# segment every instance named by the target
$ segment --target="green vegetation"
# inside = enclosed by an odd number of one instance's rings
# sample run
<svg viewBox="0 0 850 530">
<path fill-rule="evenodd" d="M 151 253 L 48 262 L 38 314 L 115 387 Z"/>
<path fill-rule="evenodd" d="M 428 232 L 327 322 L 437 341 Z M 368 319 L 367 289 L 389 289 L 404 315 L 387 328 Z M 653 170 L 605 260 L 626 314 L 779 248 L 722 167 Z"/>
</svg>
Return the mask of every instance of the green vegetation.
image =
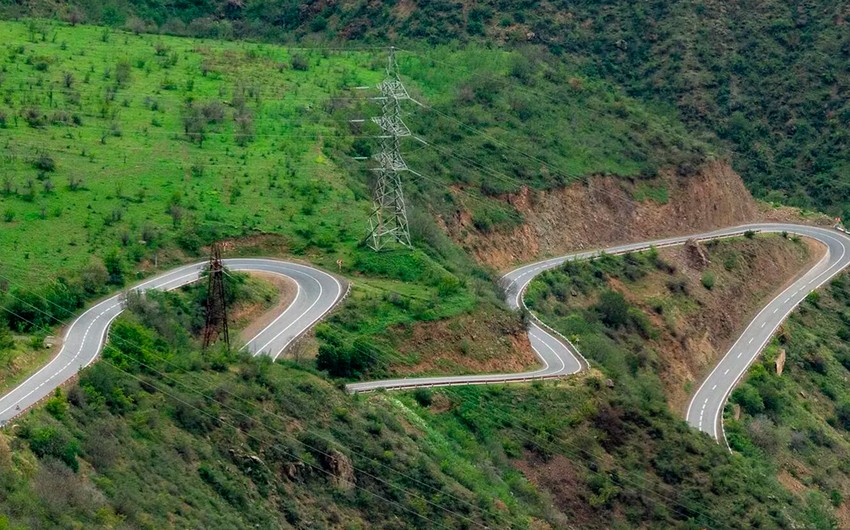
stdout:
<svg viewBox="0 0 850 530">
<path fill-rule="evenodd" d="M 844 525 L 836 519 L 837 512 L 846 509 L 845 499 L 850 495 L 850 471 L 846 464 L 850 449 L 850 397 L 846 382 L 850 365 L 850 277 L 842 273 L 819 296 L 808 298 L 788 320 L 766 348 L 762 356 L 750 369 L 742 385 L 733 392 L 724 416 L 727 437 L 731 446 L 749 458 L 770 462 L 773 473 L 783 474 L 786 483 L 796 485 L 797 494 L 816 505 L 822 521 L 819 527 L 834 528 Z M 781 376 L 777 371 L 778 362 L 782 367 Z"/>
<path fill-rule="evenodd" d="M 707 271 L 707 272 L 703 274 L 701 278 L 701 282 L 704 287 L 709 290 L 713 289 L 716 281 L 716 277 L 711 271 Z M 730 261 L 726 263 L 732 263 L 731 259 Z"/>
<path fill-rule="evenodd" d="M 356 86 L 373 85 L 383 76 L 383 52 L 288 49 L 273 45 L 186 39 L 34 20 L 23 23 L 0 22 L 0 113 L 6 117 L 0 136 L 5 151 L 0 206 L 5 213 L 0 245 L 12 251 L 0 266 L 0 301 L 11 329 L 38 333 L 68 318 L 88 301 L 125 286 L 157 270 L 203 255 L 210 241 L 227 239 L 232 252 L 304 257 L 331 270 L 342 259 L 342 273 L 357 277 L 349 304 L 317 333 L 323 345 L 321 367 L 348 377 L 382 374 L 388 365 L 410 362 L 392 352 L 397 327 L 475 312 L 508 318 L 496 293 L 492 274 L 473 263 L 436 222 L 456 224 L 459 211 L 468 213 L 474 229 L 484 234 L 515 227 L 523 218 L 502 196 L 523 186 L 554 187 L 600 172 L 638 178 L 654 176 L 660 167 L 695 167 L 708 154 L 706 145 L 687 136 L 681 124 L 626 97 L 611 86 L 570 70 L 552 57 L 531 51 L 511 52 L 477 47 L 432 49 L 427 56 L 405 52 L 398 57 L 411 94 L 428 108 L 411 107 L 408 124 L 429 143 L 405 146 L 409 164 L 426 176 L 405 182 L 415 251 L 375 255 L 362 247 L 372 179 L 366 163 L 353 163 L 349 156 L 370 154 L 372 128 L 349 121 L 378 111 Z M 574 127 L 541 143 L 538 131 L 558 129 L 569 118 Z M 367 361 L 354 349 L 368 350 Z"/>
<path fill-rule="evenodd" d="M 715 507 L 737 515 L 735 526 L 833 528 L 834 514 L 824 493 L 800 497 L 777 479 L 777 464 L 745 439 L 739 423 L 728 430 L 735 454 L 729 455 L 725 450 L 689 428 L 668 405 L 669 382 L 662 380 L 664 333 L 671 333 L 671 341 L 685 340 L 681 326 L 669 324 L 673 315 L 704 310 L 690 280 L 653 250 L 644 253 L 602 257 L 590 262 L 568 262 L 562 268 L 544 273 L 530 285 L 526 298 L 529 307 L 575 343 L 609 383 L 605 389 L 596 375 L 585 383 L 601 390 L 583 397 L 548 397 L 541 401 L 553 406 L 538 407 L 524 419 L 539 429 L 560 423 L 570 425 L 546 438 L 572 449 L 570 462 L 574 466 L 586 452 L 604 475 L 575 490 L 598 495 L 583 499 L 591 505 L 630 514 L 629 523 L 634 526 L 645 521 L 666 521 L 649 514 L 633 514 L 635 501 L 627 494 L 626 477 L 637 477 L 652 490 L 657 490 L 678 500 L 701 499 L 700 508 L 684 506 L 688 513 L 702 510 L 704 527 L 723 526 L 722 517 L 713 522 L 709 516 Z M 709 246 L 708 251 L 720 270 L 723 262 L 737 261 L 744 250 L 760 243 L 789 245 L 784 238 L 759 236 L 753 242 L 746 239 L 719 241 Z M 667 277 L 665 294 L 647 307 L 630 301 L 619 292 L 611 290 L 610 285 L 617 285 L 632 296 L 641 297 L 642 281 L 652 274 Z M 732 399 L 754 414 L 763 415 L 766 406 L 758 392 L 747 385 L 736 391 Z M 556 410 L 568 401 L 578 410 L 593 410 L 595 419 L 580 413 Z M 722 283 L 706 285 L 706 279 L 720 273 L 711 269 L 700 278 L 706 289 L 723 289 Z M 802 411 L 810 406 L 792 396 L 790 389 L 782 403 L 794 403 Z M 772 433 L 760 431 L 765 444 L 777 439 Z M 823 451 L 815 456 L 839 465 Z M 836 478 L 830 485 L 846 495 L 837 485 L 845 478 Z M 819 422 L 809 418 L 811 429 Z M 751 504 L 755 497 L 765 504 Z M 490 402 L 485 410 L 498 408 Z M 777 396 L 772 405 L 780 406 Z M 756 374 L 766 373 L 763 366 Z M 551 454 L 543 462 L 551 461 Z"/>
<path fill-rule="evenodd" d="M 531 485 L 507 467 L 493 470 L 484 450 L 473 457 L 451 455 L 447 442 L 436 444 L 442 435 L 429 433 L 427 425 L 413 425 L 385 403 L 351 398 L 314 373 L 215 349 L 203 355 L 172 328 L 160 329 L 160 322 L 180 322 L 186 311 L 173 300 L 122 316 L 113 327 L 102 361 L 83 371 L 78 381 L 65 392 L 59 391 L 46 405 L 21 419 L 18 428 L 0 435 L 0 511 L 5 525 L 39 528 L 192 527 L 215 528 L 417 528 L 427 524 L 462 529 L 465 525 L 528 528 L 531 513 L 543 511 Z M 197 309 L 191 293 L 174 295 Z"/>
<path fill-rule="evenodd" d="M 73 23 L 85 20 L 141 31 L 219 38 L 249 38 L 319 44 L 329 41 L 384 43 L 388 35 L 411 48 L 459 42 L 484 42 L 531 50 L 535 55 L 549 54 L 586 75 L 617 83 L 631 95 L 681 117 L 690 126 L 705 132 L 716 146 L 727 146 L 733 152 L 735 165 L 756 195 L 775 202 L 825 209 L 848 217 L 847 191 L 848 105 L 845 96 L 850 86 L 850 35 L 844 30 L 849 16 L 839 3 L 817 0 L 803 4 L 772 0 L 758 6 L 758 17 L 750 4 L 731 5 L 694 0 L 672 4 L 664 0 L 573 3 L 567 7 L 551 0 L 530 3 L 480 2 L 467 10 L 461 2 L 439 1 L 373 5 L 361 0 L 303 10 L 297 1 L 260 1 L 237 5 L 219 1 L 172 8 L 156 2 L 111 3 L 71 2 L 57 4 L 43 0 L 25 4 L 7 0 L 0 5 L 11 17 L 27 13 L 61 17 Z M 519 80 L 533 79 L 533 67 L 519 62 L 510 72 Z M 558 98 L 564 103 L 576 98 L 568 91 Z M 628 134 L 640 134 L 642 127 L 636 124 Z M 624 112 L 615 106 L 598 111 Z M 580 124 L 558 130 L 576 130 Z"/>
<path fill-rule="evenodd" d="M 807 507 L 779 487 L 752 458 L 733 457 L 707 437 L 694 433 L 659 404 L 645 373 L 633 379 L 607 370 L 568 382 L 498 387 L 471 387 L 349 397 L 310 370 L 215 350 L 205 354 L 158 322 L 179 322 L 199 306 L 199 298 L 189 289 L 147 309 L 135 304 L 113 327 L 102 361 L 84 370 L 76 383 L 18 421 L 19 427 L 0 436 L 0 509 L 10 526 L 111 528 L 120 526 L 233 528 L 238 527 L 417 528 L 422 526 L 524 528 L 570 524 L 588 528 L 687 528 L 720 527 L 731 512 L 745 525 L 772 527 L 789 520 L 811 521 Z M 606 266 L 621 269 L 626 258 L 614 258 Z M 609 349 L 623 349 L 609 340 Z"/>
<path fill-rule="evenodd" d="M 419 362 L 419 354 L 398 352 L 400 342 L 421 325 L 465 317 L 514 330 L 522 320 L 501 305 L 492 272 L 481 267 L 444 233 L 489 235 L 518 227 L 523 218 L 505 197 L 527 186 L 544 190 L 603 173 L 635 181 L 633 199 L 667 204 L 669 189 L 644 180 L 668 169 L 687 179 L 709 158 L 730 151 L 756 195 L 773 200 L 846 214 L 847 133 L 847 16 L 824 2 L 791 7 L 770 0 L 752 17 L 750 7 L 652 1 L 561 5 L 434 2 L 306 6 L 292 1 L 210 2 L 171 6 L 155 2 L 0 2 L 0 12 L 62 17 L 0 23 L 0 247 L 6 250 L 0 269 L 0 375 L 7 384 L 44 358 L 43 338 L 88 302 L 171 265 L 199 258 L 212 241 L 226 239 L 231 253 L 298 257 L 355 278 L 349 301 L 316 329 L 317 359 L 274 364 L 219 350 L 197 352 L 204 286 L 130 300 L 130 312 L 115 323 L 103 359 L 0 438 L 0 527 L 282 527 L 411 528 L 425 525 L 510 527 L 695 528 L 723 526 L 732 515 L 739 526 L 829 528 L 848 494 L 845 468 L 850 401 L 843 388 L 847 279 L 835 283 L 828 296 L 812 295 L 733 398 L 743 417 L 727 410 L 732 456 L 670 413 L 653 342 L 671 330 L 672 313 L 700 311 L 698 297 L 727 289 L 729 278 L 744 271 L 747 257 L 730 250 L 692 282 L 654 252 L 576 263 L 544 275 L 528 289 L 529 307 L 580 345 L 596 367 L 590 375 L 568 382 L 517 387 L 474 387 L 350 398 L 325 379 L 377 377 Z M 371 124 L 350 123 L 378 111 L 357 87 L 379 82 L 384 62 L 380 51 L 292 47 L 216 39 L 378 42 L 388 33 L 415 44 L 398 56 L 412 98 L 404 118 L 421 141 L 405 144 L 406 161 L 422 175 L 405 181 L 416 250 L 373 254 L 361 246 L 372 178 L 368 164 L 350 161 L 373 153 Z M 665 275 L 664 293 L 647 312 L 611 284 L 634 285 L 651 272 Z M 266 305 L 274 296 L 265 286 L 235 277 L 233 300 Z M 779 378 L 767 368 L 782 347 L 788 351 L 787 374 Z M 805 496 L 790 492 L 778 469 L 804 484 Z"/>
</svg>

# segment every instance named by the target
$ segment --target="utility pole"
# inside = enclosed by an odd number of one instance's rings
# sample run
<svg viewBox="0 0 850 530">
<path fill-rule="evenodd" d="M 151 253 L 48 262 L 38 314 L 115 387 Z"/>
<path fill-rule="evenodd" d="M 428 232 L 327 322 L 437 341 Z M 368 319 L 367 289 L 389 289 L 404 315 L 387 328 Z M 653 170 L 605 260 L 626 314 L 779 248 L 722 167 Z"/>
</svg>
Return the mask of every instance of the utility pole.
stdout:
<svg viewBox="0 0 850 530">
<path fill-rule="evenodd" d="M 374 170 L 379 174 L 373 196 L 373 205 L 369 220 L 369 233 L 367 237 L 369 247 L 376 251 L 382 250 L 390 243 L 397 242 L 406 247 L 411 247 L 410 237 L 401 180 L 401 173 L 409 170 L 400 153 L 400 138 L 412 135 L 401 116 L 401 101 L 411 99 L 399 76 L 398 66 L 395 57 L 395 49 L 390 47 L 385 79 L 377 86 L 382 95 L 375 99 L 381 101 L 382 115 L 371 119 L 381 128 L 380 141 L 380 151 L 376 157 L 379 167 Z"/>
<path fill-rule="evenodd" d="M 230 345 L 224 285 L 224 270 L 221 258 L 221 248 L 217 242 L 211 246 L 210 260 L 208 274 L 208 287 L 205 325 L 203 339 L 203 349 L 207 350 L 211 343 L 220 337 L 224 339 L 226 346 L 229 350 Z"/>
</svg>

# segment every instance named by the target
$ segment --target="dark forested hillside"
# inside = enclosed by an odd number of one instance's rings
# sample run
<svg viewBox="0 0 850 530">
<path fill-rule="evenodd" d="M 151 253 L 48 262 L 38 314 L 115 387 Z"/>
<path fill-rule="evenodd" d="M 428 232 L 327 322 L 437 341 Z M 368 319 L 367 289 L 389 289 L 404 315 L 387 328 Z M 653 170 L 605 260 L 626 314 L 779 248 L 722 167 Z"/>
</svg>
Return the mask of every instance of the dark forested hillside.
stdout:
<svg viewBox="0 0 850 530">
<path fill-rule="evenodd" d="M 847 197 L 849 164 L 843 155 L 849 144 L 850 105 L 847 100 L 850 84 L 850 7 L 829 0 L 723 2 L 718 0 L 577 2 L 492 0 L 481 2 L 405 0 L 374 3 L 356 0 L 335 3 L 269 0 L 185 2 L 133 1 L 50 3 L 26 3 L 2 0 L 6 14 L 60 14 L 69 19 L 128 26 L 134 29 L 214 37 L 249 37 L 265 40 L 315 42 L 331 40 L 354 46 L 395 41 L 414 48 L 429 44 L 480 39 L 494 44 L 541 46 L 585 69 L 585 74 L 600 75 L 622 85 L 631 95 L 677 108 L 688 124 L 711 132 L 734 152 L 734 163 L 756 195 L 777 202 L 850 214 Z"/>
</svg>

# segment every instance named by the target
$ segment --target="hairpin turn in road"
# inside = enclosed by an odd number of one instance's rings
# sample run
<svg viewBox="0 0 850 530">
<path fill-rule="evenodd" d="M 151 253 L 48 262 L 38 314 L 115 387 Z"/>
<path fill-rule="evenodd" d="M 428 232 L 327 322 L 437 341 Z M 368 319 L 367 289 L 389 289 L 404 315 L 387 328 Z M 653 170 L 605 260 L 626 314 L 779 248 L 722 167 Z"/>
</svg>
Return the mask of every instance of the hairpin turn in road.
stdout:
<svg viewBox="0 0 850 530">
<path fill-rule="evenodd" d="M 740 337 L 702 383 L 692 399 L 686 417 L 688 423 L 718 440 L 725 440 L 722 423 L 722 412 L 729 394 L 781 323 L 804 298 L 850 264 L 850 236 L 833 229 L 792 224 L 751 224 L 698 234 L 616 246 L 602 250 L 574 253 L 525 265 L 506 274 L 501 280 L 509 307 L 515 310 L 526 309 L 522 294 L 532 280 L 543 271 L 555 268 L 568 261 L 593 259 L 603 253 L 618 254 L 684 244 L 688 239 L 707 240 L 739 236 L 748 232 L 785 232 L 815 239 L 828 247 L 825 256 L 765 306 L 748 325 Z M 296 282 L 297 292 L 295 299 L 279 316 L 245 345 L 246 349 L 255 355 L 265 354 L 275 358 L 296 339 L 327 314 L 344 296 L 345 291 L 341 282 L 332 275 L 310 266 L 271 259 L 236 258 L 224 260 L 226 266 L 234 270 L 267 272 L 287 276 Z M 79 370 L 95 361 L 103 346 L 110 324 L 123 310 L 122 295 L 116 295 L 84 311 L 67 329 L 61 350 L 50 362 L 14 389 L 0 398 L 0 422 L 4 423 L 52 393 L 54 389 L 75 375 Z M 569 340 L 530 315 L 528 330 L 530 342 L 543 366 L 530 372 L 390 379 L 349 384 L 346 388 L 351 392 L 459 385 L 508 383 L 563 377 L 589 368 L 589 363 Z M 207 264 L 197 263 L 175 269 L 135 286 L 134 290 L 173 289 L 197 280 Z"/>
</svg>

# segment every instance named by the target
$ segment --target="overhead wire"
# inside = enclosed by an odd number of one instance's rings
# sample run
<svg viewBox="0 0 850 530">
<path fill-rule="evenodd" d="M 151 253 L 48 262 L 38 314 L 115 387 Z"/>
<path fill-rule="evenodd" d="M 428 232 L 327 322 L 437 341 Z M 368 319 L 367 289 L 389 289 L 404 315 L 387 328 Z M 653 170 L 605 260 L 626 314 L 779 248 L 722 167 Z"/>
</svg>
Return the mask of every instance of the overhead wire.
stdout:
<svg viewBox="0 0 850 530">
<path fill-rule="evenodd" d="M 541 447 L 534 432 L 529 430 L 530 424 L 524 423 L 516 418 L 502 413 L 495 408 L 488 408 L 488 415 L 496 415 L 511 425 L 517 425 L 522 434 L 518 436 L 526 442 L 543 450 L 562 449 L 569 449 L 574 459 L 585 461 L 587 465 L 578 463 L 588 471 L 598 475 L 607 477 L 606 473 L 593 469 L 598 457 L 579 445 L 561 439 L 558 443 L 563 445 L 559 447 L 555 446 L 553 442 L 547 442 L 549 447 Z M 691 507 L 682 505 L 675 499 L 653 488 L 650 494 L 660 500 L 670 504 L 678 505 L 687 511 L 696 511 Z M 647 491 L 648 485 L 644 482 L 640 483 L 624 477 L 618 477 L 619 481 L 624 484 L 628 484 L 639 490 Z M 378 362 L 385 361 L 372 352 L 360 347 L 356 344 L 351 344 L 352 348 Z M 707 515 L 707 512 L 696 512 L 707 519 L 712 520 L 715 528 L 721 528 L 713 518 Z M 687 518 L 687 513 L 678 510 L 674 505 L 671 509 L 681 517 Z"/>
<path fill-rule="evenodd" d="M 446 184 L 445 183 L 441 183 L 435 179 L 428 179 L 430 180 L 437 183 L 445 186 Z M 548 164 L 547 163 L 539 159 L 536 160 L 539 162 L 544 164 Z M 447 115 L 443 114 L 443 116 L 447 117 L 451 119 L 453 118 L 447 116 Z M 530 156 L 526 153 L 522 153 L 526 156 Z M 477 130 L 477 133 L 481 134 L 481 132 Z M 491 137 L 490 138 L 491 140 L 495 140 Z M 423 176 L 421 175 L 417 175 L 421 177 Z M 463 123 L 461 122 L 457 121 L 459 122 L 457 123 Z M 622 200 L 622 198 L 619 199 Z"/>
<path fill-rule="evenodd" d="M 471 508 L 480 511 L 482 515 L 487 515 L 483 509 L 446 491 L 427 484 L 411 476 L 389 466 L 365 454 L 352 451 L 356 455 L 369 460 L 383 468 L 403 477 L 415 483 L 428 487 L 438 493 L 446 495 L 467 505 Z M 179 365 L 134 341 L 109 335 L 112 340 L 117 339 L 122 343 L 135 348 L 178 370 L 184 370 L 185 366 Z M 63 322 L 52 313 L 48 313 L 26 301 L 11 294 L 11 297 L 59 324 Z M 190 388 L 188 385 L 172 378 L 135 358 L 132 360 L 159 374 L 162 378 L 170 380 L 186 388 Z M 329 438 L 314 430 L 306 429 L 305 430 L 329 443 L 344 449 L 349 449 L 347 446 L 336 440 Z M 57 304 L 44 296 L 36 295 L 42 300 L 64 312 L 69 316 L 74 316 L 73 312 Z M 224 393 L 245 404 L 252 405 L 250 401 L 237 395 L 226 389 L 222 389 Z M 261 413 L 276 417 L 284 421 L 289 421 L 289 419 L 276 413 L 263 409 Z M 18 318 L 37 327 L 35 323 L 24 318 L 6 307 L 3 308 Z M 381 479 L 355 467 L 356 470 L 380 482 L 390 485 Z M 413 494 L 432 506 L 451 512 L 452 511 L 439 506 L 427 499 Z M 278 431 L 278 433 L 289 437 L 311 449 L 316 449 L 289 435 Z M 468 522 L 477 526 L 481 525 L 453 511 L 452 514 L 468 520 Z M 224 404 L 208 395 L 203 394 L 208 400 Z M 206 384 L 213 383 L 209 379 L 198 377 Z M 1 274 L 0 278 L 10 280 Z"/>
</svg>

